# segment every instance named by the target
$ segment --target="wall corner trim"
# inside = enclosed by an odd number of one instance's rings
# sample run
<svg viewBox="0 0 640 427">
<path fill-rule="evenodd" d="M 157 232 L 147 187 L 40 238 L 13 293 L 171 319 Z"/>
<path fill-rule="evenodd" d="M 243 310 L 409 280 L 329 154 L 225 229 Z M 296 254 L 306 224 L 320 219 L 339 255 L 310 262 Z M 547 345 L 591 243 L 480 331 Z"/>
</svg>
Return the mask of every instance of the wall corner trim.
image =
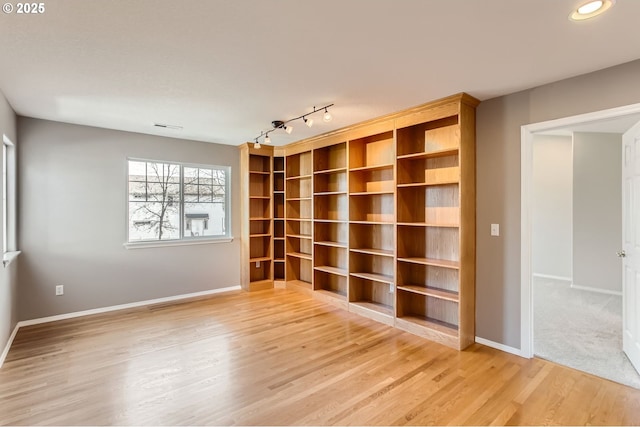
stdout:
<svg viewBox="0 0 640 427">
<path fill-rule="evenodd" d="M 476 336 L 475 338 L 475 342 L 489 347 L 515 355 L 520 357 L 527 358 L 522 352 L 521 350 L 516 348 L 492 341 Z"/>
<path fill-rule="evenodd" d="M 20 326 L 19 322 L 14 328 L 12 333 L 10 336 L 2 353 L 0 356 L 0 368 L 1 368 L 7 356 L 11 346 Z"/>
<path fill-rule="evenodd" d="M 173 296 L 124 304 L 87 310 L 40 318 L 23 321 L 17 323 L 10 337 L 0 358 L 0 368 L 1 368 L 8 353 L 19 328 L 22 327 L 69 319 L 108 312 L 140 307 L 181 300 L 206 296 L 234 291 L 240 291 L 241 287 L 239 285 L 229 287 Z"/>
</svg>

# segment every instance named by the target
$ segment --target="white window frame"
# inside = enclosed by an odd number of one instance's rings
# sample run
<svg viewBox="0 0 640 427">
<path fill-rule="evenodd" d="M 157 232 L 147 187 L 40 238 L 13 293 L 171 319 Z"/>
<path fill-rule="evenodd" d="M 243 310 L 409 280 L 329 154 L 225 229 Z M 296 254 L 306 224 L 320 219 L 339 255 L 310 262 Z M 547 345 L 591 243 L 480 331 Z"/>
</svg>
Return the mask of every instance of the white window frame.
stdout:
<svg viewBox="0 0 640 427">
<path fill-rule="evenodd" d="M 3 266 L 8 266 L 15 257 L 21 253 L 17 250 L 16 227 L 16 160 L 15 145 L 7 135 L 3 134 L 2 147 L 2 214 Z"/>
<path fill-rule="evenodd" d="M 181 162 L 169 160 L 165 160 L 134 158 L 131 157 L 126 159 L 126 176 L 125 183 L 126 189 L 125 193 L 126 201 L 126 241 L 124 244 L 125 248 L 130 249 L 162 247 L 221 243 L 225 243 L 233 241 L 231 230 L 232 205 L 231 204 L 231 167 L 227 166 L 203 164 Z M 180 169 L 180 177 L 179 186 L 180 190 L 179 211 L 179 237 L 175 239 L 139 241 L 129 241 L 129 161 L 170 164 L 179 165 Z M 225 171 L 225 228 L 226 234 L 218 236 L 185 236 L 184 231 L 184 199 L 183 195 L 184 181 L 184 167 L 208 169 L 216 169 Z"/>
</svg>

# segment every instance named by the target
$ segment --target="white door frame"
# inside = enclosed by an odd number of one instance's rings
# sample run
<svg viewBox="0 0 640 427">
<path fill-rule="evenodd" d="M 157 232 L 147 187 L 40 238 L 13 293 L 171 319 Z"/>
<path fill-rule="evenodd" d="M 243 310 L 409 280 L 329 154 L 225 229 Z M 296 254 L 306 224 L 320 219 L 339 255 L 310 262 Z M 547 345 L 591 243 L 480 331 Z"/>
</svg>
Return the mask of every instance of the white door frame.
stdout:
<svg viewBox="0 0 640 427">
<path fill-rule="evenodd" d="M 527 358 L 533 358 L 533 319 L 532 276 L 531 260 L 532 254 L 532 183 L 533 141 L 534 133 L 602 120 L 611 119 L 632 114 L 640 113 L 640 103 L 626 106 L 536 123 L 521 126 L 521 342 L 520 355 Z"/>
</svg>

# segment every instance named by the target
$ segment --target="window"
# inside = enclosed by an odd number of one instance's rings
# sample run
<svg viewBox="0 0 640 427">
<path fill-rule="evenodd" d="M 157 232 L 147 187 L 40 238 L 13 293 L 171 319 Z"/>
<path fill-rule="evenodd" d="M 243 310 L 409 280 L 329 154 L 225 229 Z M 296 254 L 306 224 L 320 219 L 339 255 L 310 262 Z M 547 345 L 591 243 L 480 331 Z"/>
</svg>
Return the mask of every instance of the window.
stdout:
<svg viewBox="0 0 640 427">
<path fill-rule="evenodd" d="M 201 240 L 230 239 L 230 167 L 183 164 L 175 162 L 165 162 L 129 159 L 128 164 L 128 243 L 142 242 L 187 240 L 196 241 Z"/>
<path fill-rule="evenodd" d="M 16 211 L 15 182 L 16 166 L 15 147 L 11 140 L 5 135 L 3 135 L 2 156 L 2 234 L 3 256 L 3 264 L 6 266 L 19 252 L 16 247 L 16 234 L 15 230 L 16 224 Z"/>
</svg>

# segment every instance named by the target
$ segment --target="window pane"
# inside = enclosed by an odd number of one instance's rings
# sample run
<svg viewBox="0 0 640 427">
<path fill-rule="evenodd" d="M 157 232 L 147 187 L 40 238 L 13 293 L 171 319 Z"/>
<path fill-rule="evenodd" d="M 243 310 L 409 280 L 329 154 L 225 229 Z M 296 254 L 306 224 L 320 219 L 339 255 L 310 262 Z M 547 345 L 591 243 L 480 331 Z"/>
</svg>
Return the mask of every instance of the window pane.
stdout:
<svg viewBox="0 0 640 427">
<path fill-rule="evenodd" d="M 172 207 L 162 203 L 152 202 L 129 202 L 129 241 L 160 240 L 179 239 L 179 206 L 175 202 Z"/>
<path fill-rule="evenodd" d="M 184 234 L 185 238 L 191 237 L 214 236 L 225 235 L 225 220 L 224 203 L 185 203 L 185 228 Z M 186 228 L 187 221 L 190 223 L 190 229 Z"/>
<path fill-rule="evenodd" d="M 197 184 L 198 176 L 198 168 L 188 167 L 184 167 L 183 171 L 184 177 L 184 182 L 185 184 L 189 184 L 193 183 Z"/>
<path fill-rule="evenodd" d="M 189 184 L 184 186 L 184 190 L 183 194 L 185 202 L 197 202 L 198 200 L 198 186 L 193 184 Z"/>
<path fill-rule="evenodd" d="M 139 182 L 129 182 L 129 201 L 146 201 L 146 184 Z"/>
<path fill-rule="evenodd" d="M 211 202 L 213 201 L 212 194 L 213 194 L 211 186 L 201 185 L 199 187 L 199 197 L 200 197 L 199 201 L 202 202 Z"/>
<path fill-rule="evenodd" d="M 179 165 L 173 164 L 151 162 L 147 162 L 147 177 L 148 181 L 152 182 L 163 183 L 172 183 L 179 184 L 180 176 Z"/>
<path fill-rule="evenodd" d="M 213 184 L 225 187 L 226 172 L 223 170 L 213 170 L 213 173 L 212 178 Z"/>
<path fill-rule="evenodd" d="M 146 162 L 133 161 L 129 161 L 129 176 L 131 181 L 133 177 L 136 180 L 145 180 L 146 172 Z"/>
<path fill-rule="evenodd" d="M 213 186 L 212 189 L 214 195 L 219 196 L 224 196 L 225 194 L 225 187 L 223 186 Z"/>
<path fill-rule="evenodd" d="M 180 165 L 156 162 L 129 161 L 129 241 L 159 240 L 176 239 L 180 238 L 179 222 L 180 202 L 179 195 Z"/>
<path fill-rule="evenodd" d="M 210 185 L 212 182 L 212 170 L 210 169 L 200 169 L 199 178 L 199 184 Z"/>
</svg>

